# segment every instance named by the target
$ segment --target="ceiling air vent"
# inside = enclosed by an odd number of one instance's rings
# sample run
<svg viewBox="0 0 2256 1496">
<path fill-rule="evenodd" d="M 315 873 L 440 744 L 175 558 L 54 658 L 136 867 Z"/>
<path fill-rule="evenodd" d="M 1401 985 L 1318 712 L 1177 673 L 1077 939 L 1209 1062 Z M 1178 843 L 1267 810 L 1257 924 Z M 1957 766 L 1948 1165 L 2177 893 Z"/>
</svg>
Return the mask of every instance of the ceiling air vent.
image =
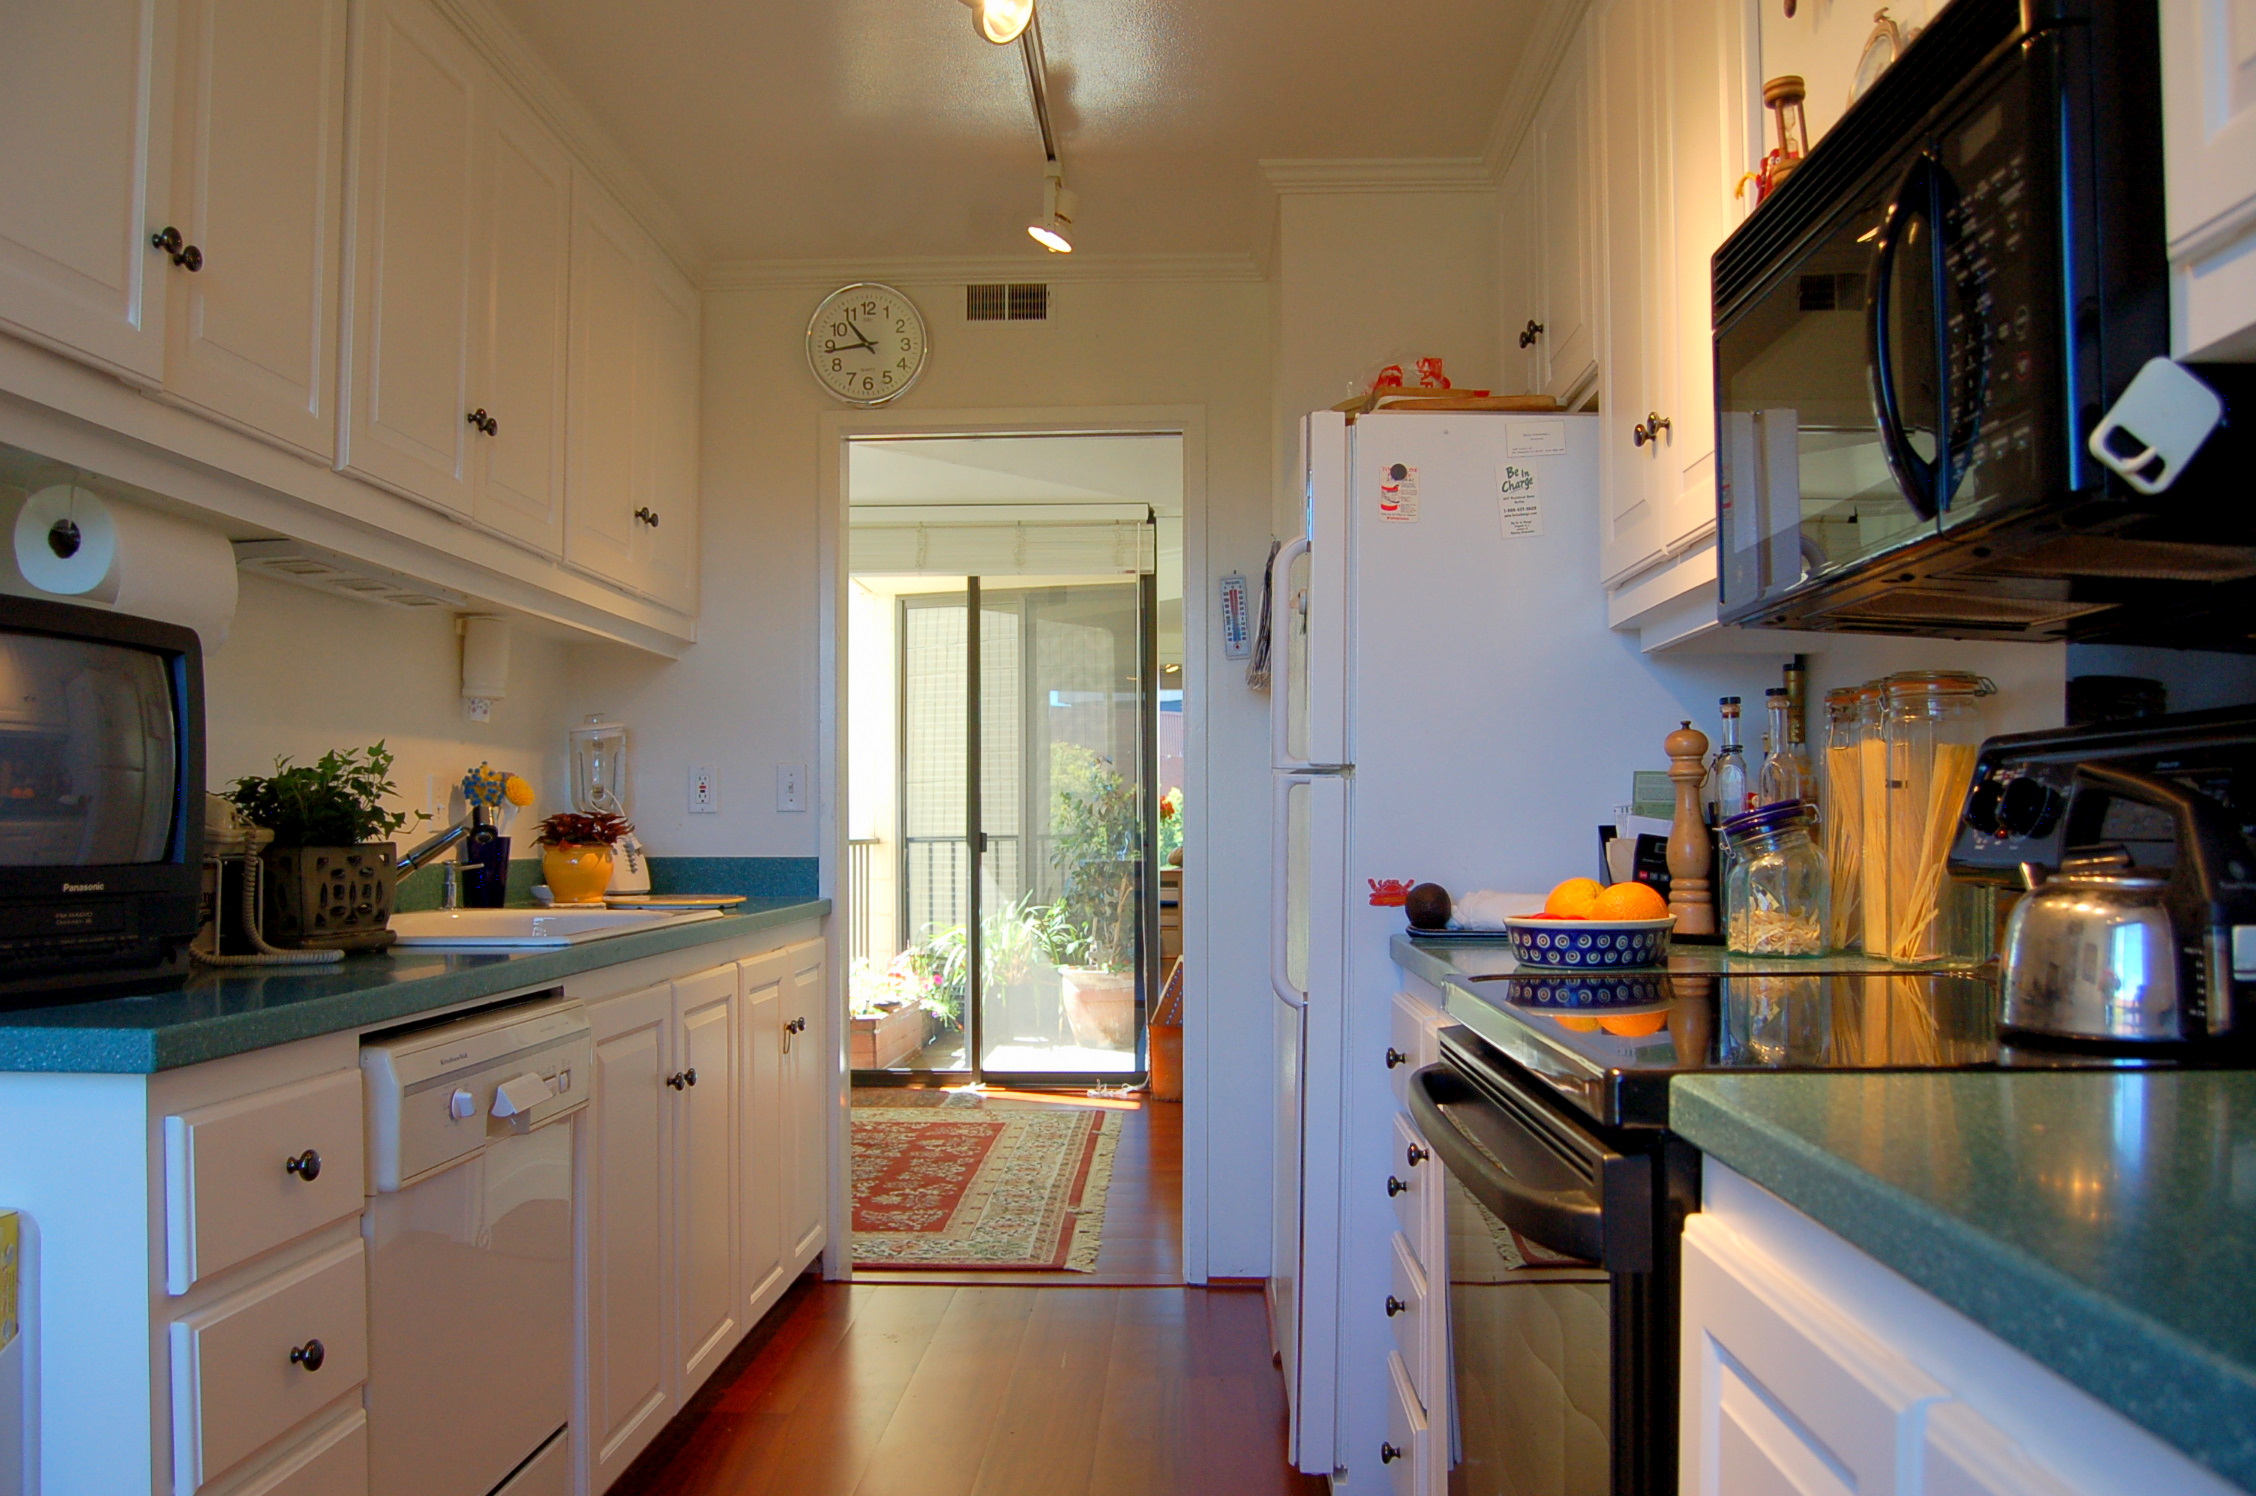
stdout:
<svg viewBox="0 0 2256 1496">
<path fill-rule="evenodd" d="M 1045 283 L 991 283 L 966 285 L 966 317 L 968 321 L 1043 321 L 1047 319 L 1050 287 Z"/>
</svg>

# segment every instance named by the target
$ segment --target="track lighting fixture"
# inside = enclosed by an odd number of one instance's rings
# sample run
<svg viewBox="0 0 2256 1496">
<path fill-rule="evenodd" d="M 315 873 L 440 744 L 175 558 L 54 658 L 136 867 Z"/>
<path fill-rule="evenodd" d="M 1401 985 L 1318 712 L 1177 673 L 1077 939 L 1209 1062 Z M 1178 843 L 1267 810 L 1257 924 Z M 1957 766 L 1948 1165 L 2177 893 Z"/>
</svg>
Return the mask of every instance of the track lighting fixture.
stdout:
<svg viewBox="0 0 2256 1496">
<path fill-rule="evenodd" d="M 1061 164 L 1052 159 L 1045 167 L 1042 217 L 1028 226 L 1027 233 L 1051 252 L 1069 254 L 1073 251 L 1070 235 L 1074 218 L 1078 211 L 1078 194 L 1064 185 Z"/>
<path fill-rule="evenodd" d="M 997 45 L 1007 45 L 1017 40 L 1032 18 L 1035 0 L 962 0 L 973 11 L 975 30 L 984 40 Z"/>
</svg>

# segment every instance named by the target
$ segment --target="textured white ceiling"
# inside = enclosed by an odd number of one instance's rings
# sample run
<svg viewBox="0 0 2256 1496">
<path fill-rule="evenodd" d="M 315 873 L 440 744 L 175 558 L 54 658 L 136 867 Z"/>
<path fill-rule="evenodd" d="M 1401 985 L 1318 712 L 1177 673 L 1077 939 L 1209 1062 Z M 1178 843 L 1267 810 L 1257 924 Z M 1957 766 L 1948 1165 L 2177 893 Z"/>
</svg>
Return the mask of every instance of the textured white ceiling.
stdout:
<svg viewBox="0 0 2256 1496">
<path fill-rule="evenodd" d="M 1017 50 L 979 42 L 959 0 L 636 0 L 494 0 L 511 25 L 678 209 L 712 260 L 1021 254 L 1032 248 L 1023 228 L 1039 205 L 1042 158 Z M 1056 123 L 1069 180 L 1084 198 L 1077 247 L 1095 254 L 1263 253 L 1270 219 L 1259 159 L 1477 156 L 1542 0 L 1040 0 Z"/>
<path fill-rule="evenodd" d="M 854 441 L 849 448 L 849 501 L 855 505 L 1076 504 L 1144 504 L 1163 517 L 1182 513 L 1182 438 L 1171 435 L 1131 436 L 1087 436 L 940 438 Z"/>
</svg>

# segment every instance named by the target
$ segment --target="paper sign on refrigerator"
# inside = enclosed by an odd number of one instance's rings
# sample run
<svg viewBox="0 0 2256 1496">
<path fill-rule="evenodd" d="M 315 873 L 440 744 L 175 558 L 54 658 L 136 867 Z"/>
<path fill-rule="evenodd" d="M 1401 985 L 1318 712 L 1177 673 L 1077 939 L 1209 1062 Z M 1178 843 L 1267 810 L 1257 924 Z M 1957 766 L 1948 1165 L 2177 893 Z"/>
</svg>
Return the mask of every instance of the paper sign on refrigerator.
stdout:
<svg viewBox="0 0 2256 1496">
<path fill-rule="evenodd" d="M 1544 533 L 1540 491 L 1536 471 L 1523 464 L 1508 461 L 1498 464 L 1497 475 L 1502 533 L 1507 540 L 1540 536 Z"/>
</svg>

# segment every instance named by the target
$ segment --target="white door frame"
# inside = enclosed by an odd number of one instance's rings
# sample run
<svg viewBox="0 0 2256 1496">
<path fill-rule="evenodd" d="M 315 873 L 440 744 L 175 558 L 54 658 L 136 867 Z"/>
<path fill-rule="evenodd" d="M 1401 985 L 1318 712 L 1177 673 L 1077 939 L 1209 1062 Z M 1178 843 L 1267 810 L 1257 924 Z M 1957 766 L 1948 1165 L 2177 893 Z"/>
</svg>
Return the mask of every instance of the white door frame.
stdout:
<svg viewBox="0 0 2256 1496">
<path fill-rule="evenodd" d="M 845 800 L 847 774 L 845 600 L 848 581 L 847 442 L 865 436 L 1178 435 L 1182 443 L 1183 489 L 1185 787 L 1189 805 L 1199 808 L 1186 822 L 1182 904 L 1185 979 L 1182 1258 L 1185 1280 L 1202 1284 L 1207 1278 L 1207 1139 L 1205 997 L 1207 922 L 1203 883 L 1210 823 L 1207 658 L 1209 610 L 1197 603 L 1209 595 L 1206 470 L 1206 412 L 1201 405 L 829 411 L 820 418 L 818 755 L 825 768 L 816 787 L 822 887 L 834 903 L 827 925 L 839 1095 L 828 1132 L 833 1173 L 824 1274 L 835 1281 L 851 1275 L 851 1192 L 846 975 L 850 955 Z"/>
</svg>

